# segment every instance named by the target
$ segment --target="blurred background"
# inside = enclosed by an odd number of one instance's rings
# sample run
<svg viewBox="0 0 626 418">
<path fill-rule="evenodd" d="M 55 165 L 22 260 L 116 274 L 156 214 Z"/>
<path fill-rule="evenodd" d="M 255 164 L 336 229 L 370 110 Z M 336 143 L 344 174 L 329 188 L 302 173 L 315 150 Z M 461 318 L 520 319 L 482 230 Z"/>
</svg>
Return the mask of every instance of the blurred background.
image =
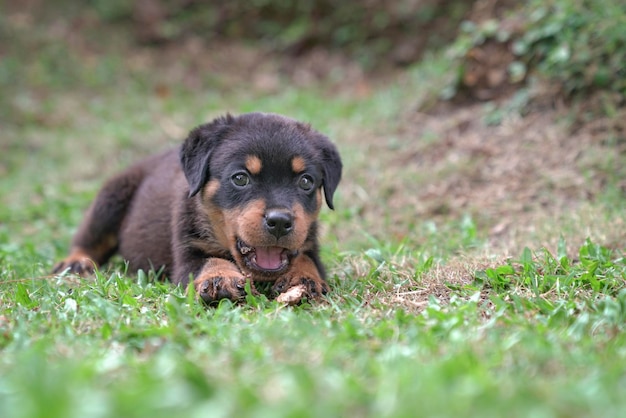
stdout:
<svg viewBox="0 0 626 418">
<path fill-rule="evenodd" d="M 342 151 L 347 166 L 336 212 L 323 214 L 332 232 L 329 239 L 336 247 L 363 248 L 380 241 L 451 250 L 485 248 L 505 253 L 517 251 L 525 245 L 553 247 L 560 236 L 570 237 L 576 247 L 586 235 L 608 246 L 624 245 L 625 146 L 626 38 L 626 6 L 620 0 L 399 0 L 329 1 L 253 0 L 214 1 L 186 0 L 100 0 L 82 1 L 6 0 L 0 4 L 0 188 L 1 197 L 0 226 L 5 241 L 31 242 L 35 236 L 52 245 L 38 249 L 51 259 L 60 253 L 102 179 L 135 159 L 180 142 L 193 127 L 227 111 L 237 113 L 256 110 L 282 113 L 309 122 L 332 138 Z"/>
</svg>

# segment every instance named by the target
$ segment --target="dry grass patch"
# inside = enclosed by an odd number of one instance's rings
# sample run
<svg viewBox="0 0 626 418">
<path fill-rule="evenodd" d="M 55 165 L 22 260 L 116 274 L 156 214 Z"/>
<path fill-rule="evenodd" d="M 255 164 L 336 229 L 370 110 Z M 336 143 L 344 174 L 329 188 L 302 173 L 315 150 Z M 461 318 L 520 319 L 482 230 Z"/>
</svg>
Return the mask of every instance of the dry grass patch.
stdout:
<svg viewBox="0 0 626 418">
<path fill-rule="evenodd" d="M 343 286 L 353 285 L 353 289 L 348 289 L 350 297 L 354 297 L 362 301 L 364 305 L 387 309 L 400 308 L 408 312 L 421 313 L 435 297 L 438 303 L 447 305 L 453 293 L 457 295 L 463 294 L 462 290 L 475 282 L 477 272 L 507 264 L 507 258 L 484 255 L 480 256 L 461 255 L 444 262 L 422 257 L 418 255 L 406 254 L 388 257 L 383 260 L 360 256 L 347 257 L 341 264 L 341 270 L 336 272 Z M 355 284 L 355 280 L 366 283 Z"/>
<path fill-rule="evenodd" d="M 530 108 L 524 117 L 508 101 L 499 105 L 475 103 L 464 106 L 443 105 L 431 113 L 406 112 L 395 125 L 359 136 L 361 156 L 348 171 L 344 193 L 358 215 L 356 228 L 369 224 L 368 232 L 380 237 L 420 242 L 418 226 L 425 221 L 444 223 L 470 215 L 491 247 L 513 255 L 529 244 L 533 248 L 552 245 L 560 235 L 569 236 L 577 246 L 588 236 L 608 245 L 626 237 L 626 229 L 620 215 L 610 209 L 616 202 L 606 200 L 607 192 L 624 193 L 623 169 L 621 163 L 625 150 L 620 138 L 621 127 L 605 118 L 571 128 L 567 121 L 570 111 L 553 107 Z"/>
</svg>

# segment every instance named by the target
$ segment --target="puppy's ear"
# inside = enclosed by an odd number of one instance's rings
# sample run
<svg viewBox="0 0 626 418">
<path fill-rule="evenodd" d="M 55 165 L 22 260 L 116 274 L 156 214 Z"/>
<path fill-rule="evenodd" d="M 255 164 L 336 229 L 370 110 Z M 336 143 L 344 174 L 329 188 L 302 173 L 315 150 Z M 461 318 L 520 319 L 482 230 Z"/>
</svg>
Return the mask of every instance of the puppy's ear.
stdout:
<svg viewBox="0 0 626 418">
<path fill-rule="evenodd" d="M 325 199 L 329 208 L 334 210 L 333 200 L 333 196 L 342 176 L 342 162 L 338 151 L 334 144 L 326 137 L 320 134 L 321 140 L 318 142 L 321 149 L 322 165 L 323 179 L 322 183 L 324 190 Z"/>
<path fill-rule="evenodd" d="M 209 163 L 211 154 L 216 147 L 220 143 L 234 121 L 235 118 L 228 113 L 226 116 L 220 117 L 207 124 L 201 125 L 192 130 L 183 144 L 180 151 L 180 159 L 183 171 L 189 185 L 189 197 L 195 196 L 210 178 Z"/>
</svg>

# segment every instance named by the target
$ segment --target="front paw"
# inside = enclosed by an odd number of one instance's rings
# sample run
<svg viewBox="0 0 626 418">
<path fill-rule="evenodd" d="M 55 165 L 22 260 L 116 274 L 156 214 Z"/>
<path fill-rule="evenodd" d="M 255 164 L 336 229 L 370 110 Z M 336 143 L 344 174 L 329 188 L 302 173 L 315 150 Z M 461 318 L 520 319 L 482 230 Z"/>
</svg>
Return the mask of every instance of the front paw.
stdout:
<svg viewBox="0 0 626 418">
<path fill-rule="evenodd" d="M 197 296 L 203 300 L 206 304 L 213 304 L 222 299 L 228 299 L 232 301 L 238 301 L 243 299 L 246 295 L 246 285 L 249 279 L 245 277 L 237 267 L 230 261 L 218 258 L 212 258 L 207 260 L 202 270 L 194 281 L 194 286 Z M 257 293 L 252 283 L 250 283 L 250 288 L 253 294 Z"/>
<path fill-rule="evenodd" d="M 197 296 L 198 295 L 206 304 L 211 304 L 222 299 L 228 299 L 232 301 L 237 301 L 243 299 L 246 294 L 245 288 L 246 282 L 246 278 L 242 276 L 236 277 L 227 277 L 216 276 L 212 277 L 201 277 L 193 281 Z"/>
<path fill-rule="evenodd" d="M 53 268 L 52 273 L 57 274 L 67 271 L 70 273 L 76 274 L 80 276 L 87 276 L 93 273 L 97 265 L 87 254 L 79 250 L 74 250 L 63 260 L 56 264 Z"/>
<path fill-rule="evenodd" d="M 247 284 L 249 283 L 249 289 L 252 295 L 257 295 L 259 294 L 254 285 L 249 279 L 238 273 L 222 272 L 222 274 L 215 273 L 213 274 L 204 274 L 194 281 L 194 286 L 197 296 L 203 300 L 207 304 L 214 304 L 222 299 L 228 299 L 234 302 L 242 301 L 247 296 Z"/>
</svg>

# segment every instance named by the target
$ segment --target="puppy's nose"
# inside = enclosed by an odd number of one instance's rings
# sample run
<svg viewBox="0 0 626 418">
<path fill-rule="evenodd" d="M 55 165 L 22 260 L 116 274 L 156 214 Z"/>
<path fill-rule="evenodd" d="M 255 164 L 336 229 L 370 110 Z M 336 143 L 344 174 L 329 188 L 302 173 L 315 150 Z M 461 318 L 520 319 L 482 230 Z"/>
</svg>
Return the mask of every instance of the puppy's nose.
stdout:
<svg viewBox="0 0 626 418">
<path fill-rule="evenodd" d="M 290 233 L 293 229 L 293 216 L 290 212 L 286 210 L 276 209 L 271 209 L 266 213 L 265 218 L 265 226 L 268 232 L 275 236 L 278 239 Z"/>
</svg>

